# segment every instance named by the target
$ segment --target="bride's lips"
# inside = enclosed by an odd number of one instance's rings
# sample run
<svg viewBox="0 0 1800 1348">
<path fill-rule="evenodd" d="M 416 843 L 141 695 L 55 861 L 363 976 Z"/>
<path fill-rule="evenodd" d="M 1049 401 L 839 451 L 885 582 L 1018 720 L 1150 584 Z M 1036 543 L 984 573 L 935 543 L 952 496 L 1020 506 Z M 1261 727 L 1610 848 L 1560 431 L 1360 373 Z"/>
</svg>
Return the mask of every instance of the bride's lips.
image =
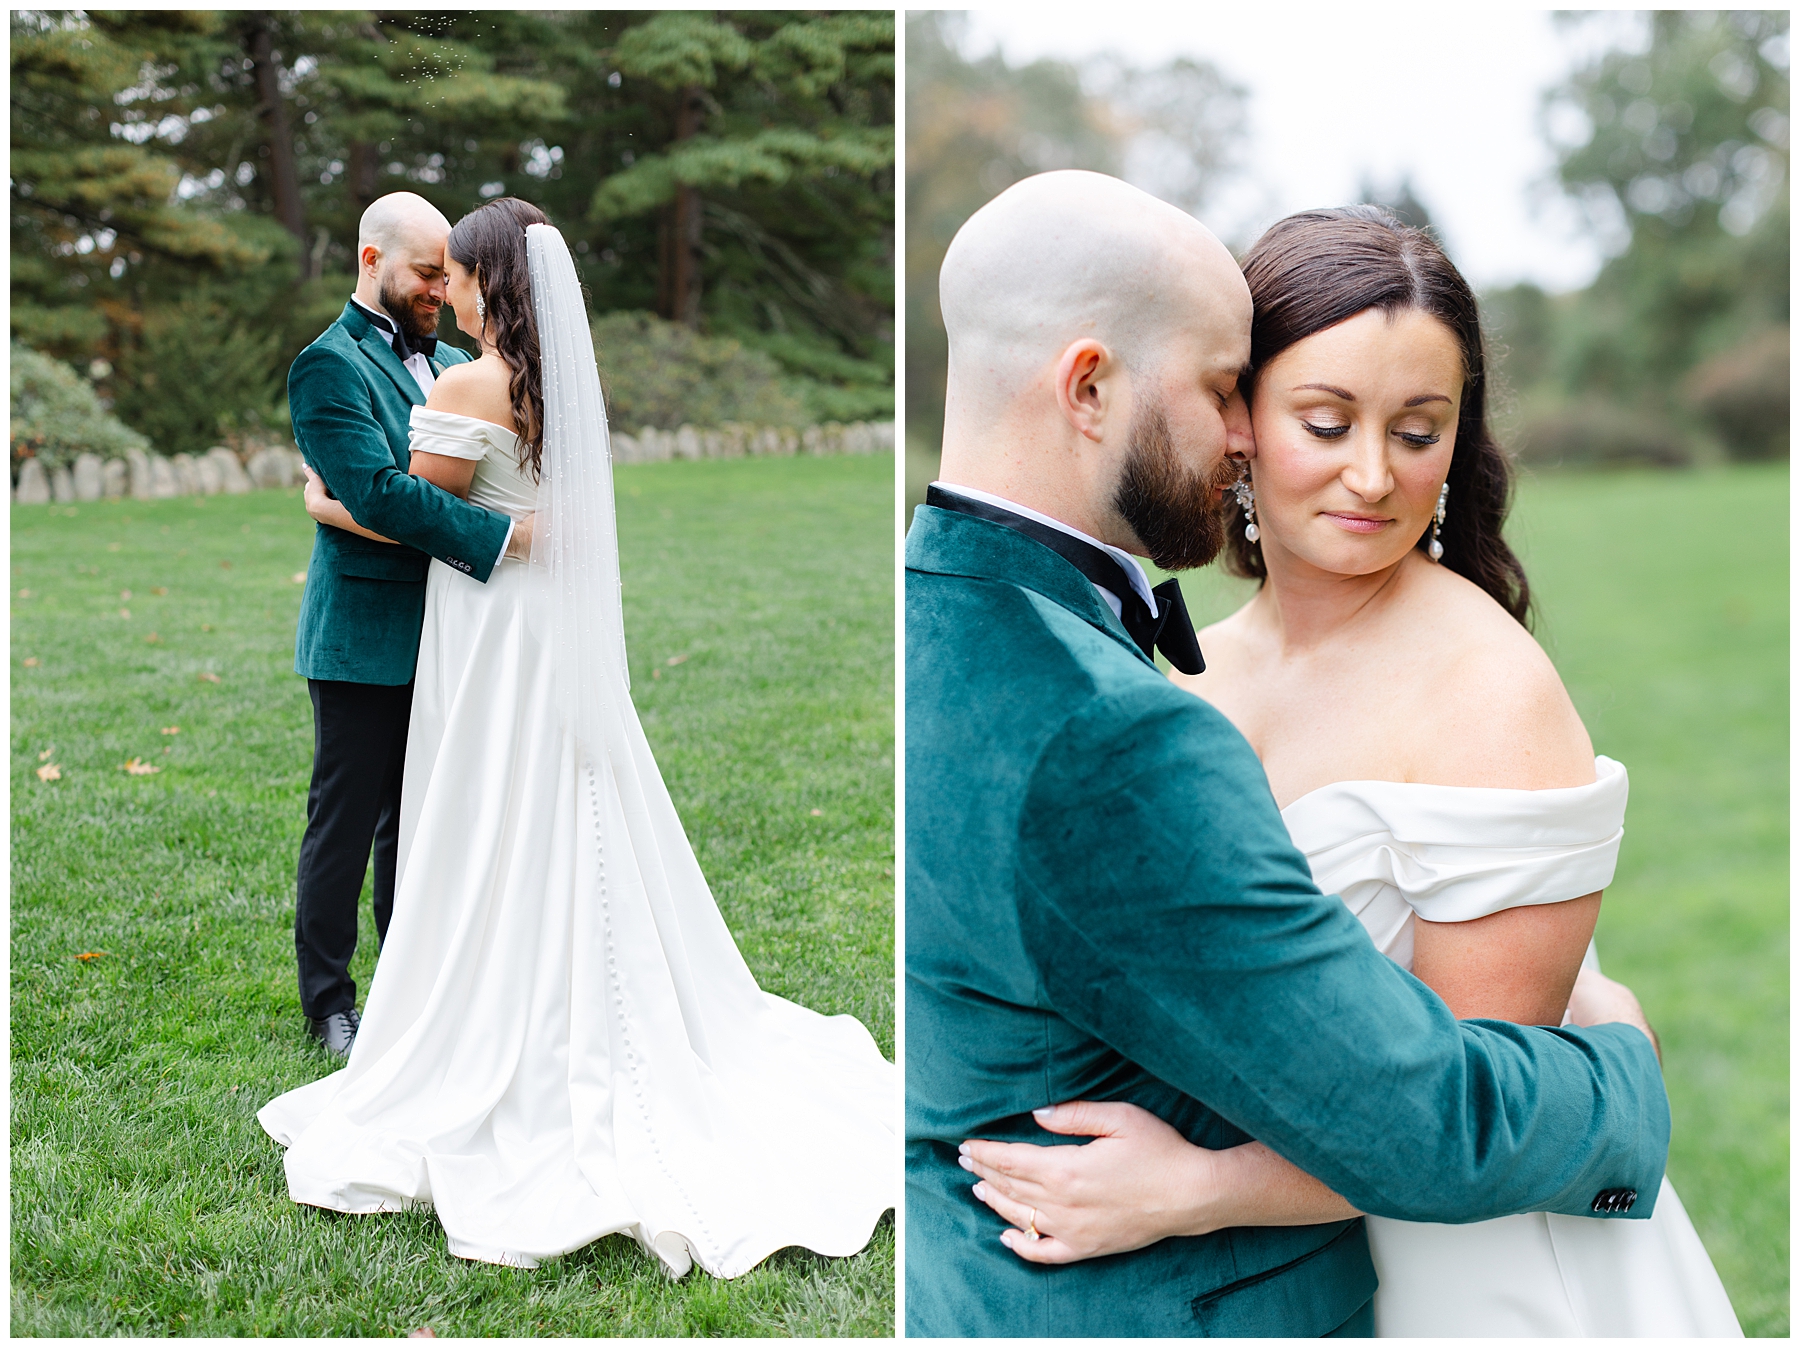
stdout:
<svg viewBox="0 0 1800 1348">
<path fill-rule="evenodd" d="M 1394 521 L 1389 517 L 1369 516 L 1336 512 L 1320 512 L 1323 516 L 1349 531 L 1360 533 L 1371 533 L 1379 531 Z"/>
</svg>

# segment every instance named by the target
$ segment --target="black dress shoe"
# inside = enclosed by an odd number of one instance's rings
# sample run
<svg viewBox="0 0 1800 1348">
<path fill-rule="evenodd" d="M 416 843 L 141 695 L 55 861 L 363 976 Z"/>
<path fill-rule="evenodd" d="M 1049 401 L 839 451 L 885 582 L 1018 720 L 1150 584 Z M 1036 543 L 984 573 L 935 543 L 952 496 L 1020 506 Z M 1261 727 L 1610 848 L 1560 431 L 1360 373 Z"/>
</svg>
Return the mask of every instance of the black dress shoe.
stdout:
<svg viewBox="0 0 1800 1348">
<path fill-rule="evenodd" d="M 327 1051 L 340 1058 L 348 1058 L 361 1022 L 359 1014 L 353 1007 L 318 1019 L 308 1018 L 309 1033 L 324 1046 Z"/>
</svg>

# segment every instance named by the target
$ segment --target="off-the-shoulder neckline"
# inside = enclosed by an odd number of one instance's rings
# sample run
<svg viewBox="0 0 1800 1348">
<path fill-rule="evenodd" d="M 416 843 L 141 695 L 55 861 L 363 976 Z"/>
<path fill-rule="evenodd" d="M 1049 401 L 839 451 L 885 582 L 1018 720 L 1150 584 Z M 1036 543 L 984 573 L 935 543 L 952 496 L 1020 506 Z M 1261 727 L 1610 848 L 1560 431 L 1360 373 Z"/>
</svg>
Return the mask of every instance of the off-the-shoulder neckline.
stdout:
<svg viewBox="0 0 1800 1348">
<path fill-rule="evenodd" d="M 485 427 L 489 427 L 517 440 L 517 432 L 485 419 L 472 417 L 465 414 L 449 412 L 420 405 L 413 409 L 415 413 L 424 413 L 434 416 L 454 418 L 458 420 L 469 421 Z"/>
<path fill-rule="evenodd" d="M 1329 791 L 1357 787 L 1395 788 L 1444 792 L 1478 792 L 1487 793 L 1502 792 L 1512 796 L 1540 796 L 1547 792 L 1587 791 L 1606 785 L 1609 774 L 1601 769 L 1601 764 L 1606 763 L 1622 770 L 1622 764 L 1603 755 L 1595 755 L 1596 777 L 1594 782 L 1570 787 L 1533 789 L 1474 786 L 1457 786 L 1420 782 L 1400 782 L 1377 779 L 1348 779 L 1324 784 L 1295 798 L 1286 805 L 1278 807 L 1283 814 L 1313 797 Z"/>
</svg>

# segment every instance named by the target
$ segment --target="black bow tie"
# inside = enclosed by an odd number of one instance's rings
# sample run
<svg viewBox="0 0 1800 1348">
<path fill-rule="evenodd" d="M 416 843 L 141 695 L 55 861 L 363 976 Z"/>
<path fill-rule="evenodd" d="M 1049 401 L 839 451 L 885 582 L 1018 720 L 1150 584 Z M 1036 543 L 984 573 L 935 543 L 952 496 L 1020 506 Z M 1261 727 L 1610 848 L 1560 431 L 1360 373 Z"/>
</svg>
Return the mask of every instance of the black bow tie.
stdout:
<svg viewBox="0 0 1800 1348">
<path fill-rule="evenodd" d="M 417 336 L 409 340 L 405 331 L 389 315 L 364 309 L 371 322 L 393 335 L 392 348 L 403 365 L 415 352 L 430 357 L 434 355 L 438 339 L 434 336 Z"/>
<path fill-rule="evenodd" d="M 1160 649 L 1174 668 L 1189 676 L 1204 672 L 1204 662 L 1178 582 L 1173 577 L 1152 590 L 1159 608 L 1155 617 L 1132 583 L 1124 567 L 1105 551 L 1067 533 L 1007 510 L 931 486 L 927 490 L 926 505 L 982 519 L 1010 528 L 1055 551 L 1093 583 L 1118 597 L 1122 606 L 1121 622 L 1147 659 Z"/>
</svg>

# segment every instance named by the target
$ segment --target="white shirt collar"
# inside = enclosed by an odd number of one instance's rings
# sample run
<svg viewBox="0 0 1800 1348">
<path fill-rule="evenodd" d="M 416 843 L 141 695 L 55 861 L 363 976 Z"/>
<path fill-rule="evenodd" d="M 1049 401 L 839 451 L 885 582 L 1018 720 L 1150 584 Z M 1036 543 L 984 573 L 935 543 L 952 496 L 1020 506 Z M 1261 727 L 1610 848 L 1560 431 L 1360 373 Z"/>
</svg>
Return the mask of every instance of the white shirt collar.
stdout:
<svg viewBox="0 0 1800 1348">
<path fill-rule="evenodd" d="M 1067 524 L 1008 499 L 973 488 L 938 480 L 931 484 L 939 489 L 1009 511 L 1065 533 L 1103 551 L 1121 565 L 1133 589 L 1147 605 L 1152 617 L 1159 616 L 1158 604 L 1146 575 L 1137 559 L 1130 554 L 1089 535 Z M 1095 588 L 1122 621 L 1122 599 L 1106 587 L 1095 584 Z"/>
</svg>

